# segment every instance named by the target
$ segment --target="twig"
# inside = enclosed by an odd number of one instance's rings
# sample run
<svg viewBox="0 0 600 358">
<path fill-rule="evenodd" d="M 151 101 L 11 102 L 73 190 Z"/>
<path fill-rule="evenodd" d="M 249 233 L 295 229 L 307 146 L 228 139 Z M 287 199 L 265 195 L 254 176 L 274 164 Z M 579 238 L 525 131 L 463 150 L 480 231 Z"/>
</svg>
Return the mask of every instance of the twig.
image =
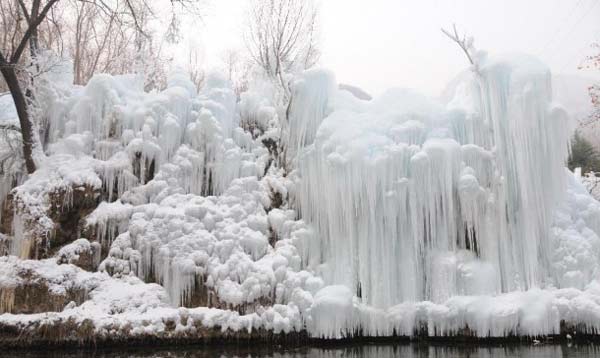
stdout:
<svg viewBox="0 0 600 358">
<path fill-rule="evenodd" d="M 441 28 L 441 31 L 448 37 L 459 45 L 459 46 L 463 51 L 472 65 L 476 65 L 475 64 L 469 52 L 469 47 L 467 43 L 466 37 L 463 35 L 462 39 L 459 35 L 455 24 L 453 24 L 453 33 L 451 33 L 443 28 Z"/>
</svg>

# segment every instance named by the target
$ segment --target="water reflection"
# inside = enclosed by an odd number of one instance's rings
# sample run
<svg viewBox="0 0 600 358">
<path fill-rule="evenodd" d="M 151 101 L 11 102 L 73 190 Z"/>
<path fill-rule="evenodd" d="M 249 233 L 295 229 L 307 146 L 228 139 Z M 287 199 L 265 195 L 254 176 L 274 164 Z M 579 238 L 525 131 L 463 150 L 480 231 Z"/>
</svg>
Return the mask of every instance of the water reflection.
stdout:
<svg viewBox="0 0 600 358">
<path fill-rule="evenodd" d="M 206 358 L 210 357 L 233 358 L 363 358 L 371 357 L 384 358 L 501 358 L 516 357 L 531 358 L 562 357 L 566 358 L 591 357 L 600 357 L 600 346 L 588 345 L 577 345 L 573 346 L 559 345 L 536 345 L 478 346 L 467 345 L 453 346 L 411 344 L 405 345 L 353 345 L 329 348 L 314 348 L 306 347 L 290 349 L 279 348 L 233 347 L 213 347 L 197 346 L 123 349 L 117 350 L 53 351 L 3 352 L 0 356 L 5 357 L 24 357 L 28 358 L 51 357 L 81 358 L 85 357 L 104 358 Z"/>
</svg>

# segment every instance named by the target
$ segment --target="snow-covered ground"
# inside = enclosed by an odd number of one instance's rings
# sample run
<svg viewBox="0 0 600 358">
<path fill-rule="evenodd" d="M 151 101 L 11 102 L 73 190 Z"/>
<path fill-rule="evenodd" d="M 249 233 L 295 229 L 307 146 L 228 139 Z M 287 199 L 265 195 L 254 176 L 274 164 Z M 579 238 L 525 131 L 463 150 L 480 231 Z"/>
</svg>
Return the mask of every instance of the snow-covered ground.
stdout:
<svg viewBox="0 0 600 358">
<path fill-rule="evenodd" d="M 173 337 L 202 336 L 206 331 L 291 333 L 305 331 L 313 338 L 343 338 L 360 333 L 367 336 L 414 335 L 532 336 L 558 334 L 567 326 L 591 333 L 600 328 L 600 205 L 564 166 L 569 138 L 567 113 L 552 100 L 550 70 L 530 56 L 481 57 L 445 103 L 405 89 L 393 89 L 372 100 L 359 99 L 349 91 L 339 89 L 331 72 L 319 69 L 309 70 L 294 79 L 290 107 L 280 108 L 269 85 L 255 83 L 238 100 L 229 83 L 220 74 L 211 74 L 199 94 L 183 72 L 174 71 L 164 92 L 144 93 L 133 76 L 95 76 L 83 89 L 63 84 L 48 100 L 48 151 L 37 172 L 27 177 L 16 175 L 0 182 L 0 201 L 10 202 L 11 219 L 4 219 L 9 256 L 0 259 L 0 309 L 13 313 L 21 285 L 43 285 L 62 303 L 74 291 L 82 294 L 58 311 L 0 315 L 0 326 L 28 330 L 45 325 L 86 327 L 90 336 Z M 64 212 L 82 215 L 74 231 L 65 230 Z M 82 197 L 97 204 L 92 209 L 76 206 Z M 6 110 L 0 120 L 14 122 L 14 112 Z M 74 265 L 84 261 L 97 272 L 88 272 Z"/>
</svg>

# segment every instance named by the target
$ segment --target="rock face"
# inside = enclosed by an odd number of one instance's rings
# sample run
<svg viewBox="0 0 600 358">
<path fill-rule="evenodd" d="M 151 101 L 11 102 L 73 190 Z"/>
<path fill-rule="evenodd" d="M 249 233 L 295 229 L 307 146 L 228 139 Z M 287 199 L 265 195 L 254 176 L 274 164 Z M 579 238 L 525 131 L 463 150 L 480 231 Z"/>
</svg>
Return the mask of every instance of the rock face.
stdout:
<svg viewBox="0 0 600 358">
<path fill-rule="evenodd" d="M 78 239 L 84 223 L 83 219 L 98 206 L 100 195 L 100 190 L 88 185 L 81 185 L 49 192 L 44 205 L 30 205 L 25 198 L 20 197 L 18 193 L 12 193 L 8 195 L 3 205 L 0 226 L 0 232 L 8 236 L 12 236 L 12 240 L 2 240 L 0 252 L 7 252 L 25 259 L 42 259 L 51 257 L 63 246 Z"/>
<path fill-rule="evenodd" d="M 80 304 L 86 300 L 86 292 L 73 289 L 62 292 L 53 292 L 43 280 L 35 280 L 33 281 L 28 281 L 15 287 L 0 287 L 0 313 L 26 314 L 61 311 L 71 302 L 75 302 L 75 304 Z"/>
<path fill-rule="evenodd" d="M 0 233 L 0 256 L 5 256 L 9 254 L 10 242 L 11 238 L 9 236 L 2 233 Z"/>
<path fill-rule="evenodd" d="M 225 342 L 235 342 L 240 345 L 251 344 L 297 346 L 310 342 L 306 331 L 276 334 L 266 329 L 258 329 L 254 331 L 225 329 L 218 327 L 207 328 L 199 319 L 188 318 L 181 322 L 166 319 L 160 322 L 164 325 L 164 329 L 161 333 L 151 332 L 143 333 L 135 332 L 135 328 L 130 326 L 120 327 L 107 326 L 112 330 L 110 334 L 98 333 L 97 328 L 91 320 L 87 319 L 79 322 L 75 319 L 65 321 L 33 322 L 26 330 L 19 326 L 10 324 L 0 323 L 0 341 L 5 348 L 28 349 L 32 347 L 61 347 L 68 348 L 79 347 L 118 346 L 145 345 L 202 344 L 221 345 Z M 178 329 L 182 323 L 192 328 L 183 332 Z"/>
<path fill-rule="evenodd" d="M 100 190 L 85 185 L 74 187 L 70 192 L 56 192 L 50 194 L 50 199 L 51 205 L 49 215 L 55 224 L 54 234 L 50 247 L 55 249 L 73 241 L 78 239 L 83 226 L 83 219 L 93 211 L 99 205 Z"/>
<path fill-rule="evenodd" d="M 57 262 L 59 264 L 73 264 L 87 271 L 93 272 L 96 271 L 100 262 L 101 246 L 98 242 L 94 242 L 90 243 L 87 239 L 77 239 L 73 243 L 66 245 L 59 250 L 56 256 Z"/>
<path fill-rule="evenodd" d="M 0 283 L 0 313 L 26 314 L 61 311 L 68 305 L 74 306 L 82 303 L 88 298 L 87 291 L 77 280 L 79 272 L 77 268 L 71 265 L 64 265 L 58 266 L 54 260 L 32 261 L 22 261 L 13 256 L 0 258 L 0 272 L 2 279 Z"/>
</svg>

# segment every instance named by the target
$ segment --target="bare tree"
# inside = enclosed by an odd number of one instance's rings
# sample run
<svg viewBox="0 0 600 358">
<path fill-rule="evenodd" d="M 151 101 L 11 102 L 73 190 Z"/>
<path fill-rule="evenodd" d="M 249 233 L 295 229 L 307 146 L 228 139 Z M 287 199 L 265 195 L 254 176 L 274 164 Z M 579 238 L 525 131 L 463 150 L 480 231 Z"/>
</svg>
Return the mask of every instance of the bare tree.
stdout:
<svg viewBox="0 0 600 358">
<path fill-rule="evenodd" d="M 18 2 L 15 0 L 9 1 L 0 1 L 0 49 L 5 49 L 5 51 L 12 50 L 17 47 L 16 43 L 18 35 L 24 32 L 23 28 L 25 27 L 25 19 L 20 13 Z M 8 87 L 5 81 L 1 78 L 0 83 L 0 92 L 8 91 Z"/>
<path fill-rule="evenodd" d="M 36 127 L 30 109 L 33 89 L 27 75 L 27 66 L 23 66 L 22 60 L 26 57 L 26 48 L 30 50 L 29 57 L 34 58 L 40 46 L 40 30 L 47 19 L 51 23 L 46 25 L 52 28 L 52 21 L 55 17 L 52 11 L 61 0 L 1 0 L 0 15 L 2 34 L 0 34 L 0 71 L 13 99 L 19 120 L 25 166 L 28 173 L 33 173 L 36 168 L 34 152 L 43 153 Z M 109 59 L 117 58 L 121 55 L 119 51 L 128 41 L 127 37 L 120 37 L 121 45 L 111 42 L 115 38 L 110 36 L 97 36 L 97 24 L 93 22 L 85 22 L 101 11 L 108 17 L 107 33 L 111 33 L 112 24 L 118 20 L 123 25 L 127 20 L 136 30 L 138 34 L 147 35 L 143 26 L 143 18 L 149 9 L 148 0 L 125 0 L 121 1 L 89 0 L 73 0 L 79 5 L 80 15 L 76 24 L 78 37 L 75 42 L 76 61 L 81 61 L 86 55 L 81 54 L 87 44 L 88 36 L 95 37 L 97 50 L 88 63 L 92 63 L 92 73 L 97 69 L 100 57 L 108 52 Z M 197 0 L 165 0 L 172 5 L 192 6 Z M 79 63 L 76 72 L 82 82 L 83 70 Z"/>
<path fill-rule="evenodd" d="M 100 72 L 104 73 L 119 74 L 133 71 L 139 73 L 151 68 L 154 62 L 162 62 L 158 59 L 159 55 L 155 50 L 153 33 L 149 28 L 148 24 L 153 15 L 152 9 L 143 1 L 134 0 L 129 4 L 122 2 L 115 2 L 113 7 L 109 8 L 98 6 L 94 3 L 80 0 L 67 0 L 60 4 L 60 9 L 64 15 L 60 22 L 67 31 L 64 37 L 62 46 L 67 48 L 73 60 L 74 83 L 84 85 L 95 74 Z M 136 22 L 132 21 L 128 13 L 130 6 L 134 9 L 136 16 Z M 49 43 L 47 47 L 55 49 L 59 44 Z"/>
<path fill-rule="evenodd" d="M 24 0 L 17 0 L 19 5 L 21 14 L 25 20 L 23 27 L 25 30 L 22 35 L 18 34 L 17 29 L 14 30 L 10 49 L 0 49 L 0 70 L 11 94 L 19 117 L 23 147 L 23 152 L 26 168 L 28 173 L 34 173 L 36 166 L 33 157 L 33 153 L 34 149 L 41 150 L 34 126 L 28 114 L 28 104 L 21 84 L 18 78 L 17 71 L 17 67 L 22 56 L 28 44 L 33 52 L 38 45 L 37 31 L 38 27 L 47 15 L 50 10 L 59 0 L 48 0 L 44 5 L 41 0 L 32 0 L 30 9 L 27 8 Z"/>
<path fill-rule="evenodd" d="M 248 79 L 250 72 L 250 67 L 249 63 L 242 53 L 242 52 L 236 49 L 231 48 L 224 51 L 220 56 L 223 63 L 225 72 L 226 72 L 236 94 L 239 98 L 240 94 L 248 89 Z"/>
<path fill-rule="evenodd" d="M 204 54 L 201 49 L 197 46 L 191 45 L 188 51 L 188 60 L 186 65 L 186 69 L 190 76 L 190 80 L 195 84 L 197 90 L 200 90 L 204 82 L 205 78 L 205 73 L 203 69 L 203 64 L 205 59 Z"/>
<path fill-rule="evenodd" d="M 285 73 L 292 72 L 312 67 L 318 60 L 319 54 L 316 38 L 317 22 L 317 9 L 312 0 L 253 0 L 249 10 L 247 28 L 245 32 L 245 41 L 250 57 L 255 64 L 264 70 L 267 75 L 277 81 L 284 91 L 285 96 L 289 98 L 289 89 L 284 77 Z"/>
</svg>

